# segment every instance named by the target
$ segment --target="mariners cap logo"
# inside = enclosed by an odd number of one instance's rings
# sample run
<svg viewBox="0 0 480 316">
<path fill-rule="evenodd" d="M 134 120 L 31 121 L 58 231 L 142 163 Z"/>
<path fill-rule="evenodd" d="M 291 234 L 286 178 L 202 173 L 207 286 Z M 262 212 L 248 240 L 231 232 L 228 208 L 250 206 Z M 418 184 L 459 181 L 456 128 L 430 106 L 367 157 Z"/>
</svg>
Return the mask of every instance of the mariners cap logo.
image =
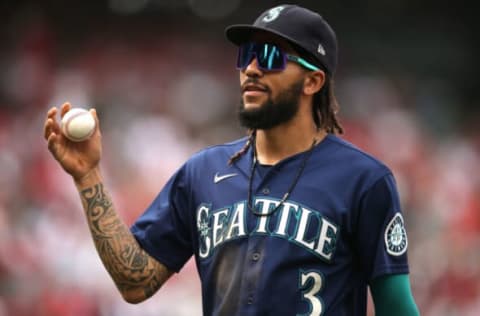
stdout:
<svg viewBox="0 0 480 316">
<path fill-rule="evenodd" d="M 403 219 L 402 215 L 398 211 L 392 219 L 387 226 L 385 232 L 385 241 L 387 252 L 391 255 L 395 256 L 399 256 L 405 253 L 407 249 L 408 245 L 408 241 Z"/>
<path fill-rule="evenodd" d="M 273 8 L 268 11 L 266 15 L 262 20 L 264 22 L 270 22 L 274 20 L 278 17 L 280 13 L 285 7 L 283 6 L 278 6 L 274 8 Z"/>
</svg>

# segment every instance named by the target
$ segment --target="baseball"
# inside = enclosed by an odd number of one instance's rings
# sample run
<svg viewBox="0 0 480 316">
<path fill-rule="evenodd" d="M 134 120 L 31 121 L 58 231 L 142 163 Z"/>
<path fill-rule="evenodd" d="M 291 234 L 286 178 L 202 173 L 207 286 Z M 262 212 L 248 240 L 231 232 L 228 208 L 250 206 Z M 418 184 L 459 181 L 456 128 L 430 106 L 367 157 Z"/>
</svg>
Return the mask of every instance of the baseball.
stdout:
<svg viewBox="0 0 480 316">
<path fill-rule="evenodd" d="M 89 138 L 94 133 L 96 125 L 95 119 L 90 112 L 84 109 L 80 108 L 72 108 L 64 115 L 61 121 L 61 128 L 62 132 L 66 137 L 72 141 L 76 142 L 80 142 L 85 140 Z"/>
</svg>

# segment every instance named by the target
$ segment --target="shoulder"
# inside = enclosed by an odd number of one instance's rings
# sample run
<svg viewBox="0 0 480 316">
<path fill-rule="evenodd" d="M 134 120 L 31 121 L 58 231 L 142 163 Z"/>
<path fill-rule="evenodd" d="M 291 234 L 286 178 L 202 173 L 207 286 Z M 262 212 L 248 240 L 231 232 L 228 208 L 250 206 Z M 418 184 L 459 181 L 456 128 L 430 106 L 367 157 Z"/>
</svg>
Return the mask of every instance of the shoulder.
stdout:
<svg viewBox="0 0 480 316">
<path fill-rule="evenodd" d="M 335 135 L 328 135 L 326 139 L 327 143 L 331 147 L 332 153 L 333 158 L 347 161 L 357 167 L 361 167 L 369 169 L 382 169 L 388 171 L 389 169 L 382 161 L 351 143 Z"/>
<path fill-rule="evenodd" d="M 245 144 L 247 140 L 247 137 L 245 137 L 231 142 L 210 146 L 203 149 L 194 154 L 186 163 L 195 164 L 201 163 L 207 161 L 215 161 L 219 163 L 223 162 L 226 164 L 231 156 L 242 148 Z"/>
<path fill-rule="evenodd" d="M 351 143 L 335 135 L 329 134 L 324 141 L 323 147 L 317 153 L 319 161 L 326 161 L 328 165 L 337 175 L 342 174 L 346 177 L 352 180 L 359 180 L 366 185 L 371 184 L 383 177 L 392 173 L 389 167 L 385 165 L 382 161 Z"/>
<path fill-rule="evenodd" d="M 185 163 L 182 168 L 184 172 L 188 175 L 204 174 L 213 170 L 216 172 L 232 168 L 229 164 L 229 159 L 245 145 L 247 141 L 247 137 L 246 137 L 230 142 L 207 147 L 193 154 Z"/>
<path fill-rule="evenodd" d="M 210 146 L 203 149 L 193 154 L 175 173 L 170 180 L 170 185 L 179 186 L 187 186 L 194 183 L 198 180 L 213 177 L 216 172 L 230 172 L 234 167 L 228 163 L 231 156 L 243 147 L 247 141 L 247 137 L 245 137 L 240 139 L 227 143 Z"/>
</svg>

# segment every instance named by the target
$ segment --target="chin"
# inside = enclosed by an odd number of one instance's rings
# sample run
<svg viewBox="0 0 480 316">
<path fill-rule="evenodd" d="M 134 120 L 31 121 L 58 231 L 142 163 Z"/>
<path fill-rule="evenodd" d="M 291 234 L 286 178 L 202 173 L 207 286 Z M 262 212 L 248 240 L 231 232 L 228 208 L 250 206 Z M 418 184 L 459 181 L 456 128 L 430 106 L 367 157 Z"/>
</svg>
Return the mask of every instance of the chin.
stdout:
<svg viewBox="0 0 480 316">
<path fill-rule="evenodd" d="M 251 102 L 247 103 L 244 103 L 244 108 L 247 109 L 255 109 L 260 107 L 263 105 L 260 103 Z"/>
<path fill-rule="evenodd" d="M 254 109 L 260 108 L 262 105 L 262 103 L 258 102 L 245 102 L 244 100 L 243 105 L 243 107 L 245 110 Z"/>
</svg>

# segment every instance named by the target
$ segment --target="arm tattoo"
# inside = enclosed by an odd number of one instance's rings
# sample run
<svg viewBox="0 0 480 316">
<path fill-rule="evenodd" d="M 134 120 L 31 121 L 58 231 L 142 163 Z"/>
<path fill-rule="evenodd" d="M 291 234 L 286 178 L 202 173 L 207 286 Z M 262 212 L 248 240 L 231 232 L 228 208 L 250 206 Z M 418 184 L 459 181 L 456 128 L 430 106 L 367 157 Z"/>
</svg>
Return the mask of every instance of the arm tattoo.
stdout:
<svg viewBox="0 0 480 316">
<path fill-rule="evenodd" d="M 122 293 L 135 292 L 140 290 L 143 297 L 147 298 L 154 294 L 166 280 L 170 274 L 166 268 L 148 255 L 144 250 L 142 250 L 128 228 L 122 221 L 114 209 L 113 204 L 102 183 L 93 186 L 80 192 L 82 203 L 86 212 L 87 219 L 94 242 L 100 257 L 107 270 Z"/>
</svg>

